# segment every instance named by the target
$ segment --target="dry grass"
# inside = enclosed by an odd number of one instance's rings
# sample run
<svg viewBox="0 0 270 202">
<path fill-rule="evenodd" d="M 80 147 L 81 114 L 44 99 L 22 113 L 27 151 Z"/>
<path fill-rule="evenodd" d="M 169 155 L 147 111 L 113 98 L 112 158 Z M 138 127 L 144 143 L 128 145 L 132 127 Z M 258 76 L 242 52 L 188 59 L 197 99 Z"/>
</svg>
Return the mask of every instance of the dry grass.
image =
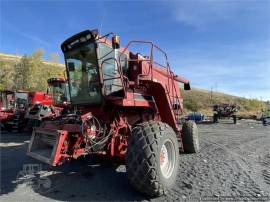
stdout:
<svg viewBox="0 0 270 202">
<path fill-rule="evenodd" d="M 188 91 L 181 91 L 184 98 L 184 102 L 185 112 L 186 114 L 191 112 L 192 111 L 198 111 L 208 116 L 212 116 L 212 106 L 215 104 L 224 103 L 235 104 L 239 106 L 240 108 L 240 112 L 239 110 L 238 115 L 242 116 L 246 116 L 255 115 L 259 117 L 261 114 L 261 109 L 265 107 L 265 103 L 255 99 L 248 99 L 240 97 L 230 95 L 217 92 L 213 92 L 211 97 L 211 92 L 203 89 L 199 89 L 193 88 L 192 90 Z"/>
</svg>

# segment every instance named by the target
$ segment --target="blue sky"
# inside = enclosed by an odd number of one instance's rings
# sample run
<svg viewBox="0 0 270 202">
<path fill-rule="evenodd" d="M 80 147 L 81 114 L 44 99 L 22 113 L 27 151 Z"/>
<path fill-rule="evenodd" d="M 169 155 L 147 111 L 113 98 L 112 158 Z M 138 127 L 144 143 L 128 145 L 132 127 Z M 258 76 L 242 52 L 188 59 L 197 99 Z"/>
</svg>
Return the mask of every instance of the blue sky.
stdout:
<svg viewBox="0 0 270 202">
<path fill-rule="evenodd" d="M 270 100 L 270 0 L 207 0 L 165 1 L 69 1 L 28 1 L 24 0 L 18 1 L 11 0 L 7 1 L 0 0 L 1 10 L 0 14 L 1 34 L 0 52 L 23 55 L 29 54 L 34 50 L 41 47 L 45 50 L 45 58 L 52 52 L 57 52 L 63 57 L 60 48 L 61 42 L 71 35 L 86 29 L 99 28 L 103 34 L 110 32 L 120 34 L 122 45 L 126 45 L 129 40 L 151 40 L 167 51 L 172 68 L 176 73 L 184 76 L 190 80 L 192 85 L 201 88 L 217 90 L 223 92 L 246 97 Z"/>
</svg>

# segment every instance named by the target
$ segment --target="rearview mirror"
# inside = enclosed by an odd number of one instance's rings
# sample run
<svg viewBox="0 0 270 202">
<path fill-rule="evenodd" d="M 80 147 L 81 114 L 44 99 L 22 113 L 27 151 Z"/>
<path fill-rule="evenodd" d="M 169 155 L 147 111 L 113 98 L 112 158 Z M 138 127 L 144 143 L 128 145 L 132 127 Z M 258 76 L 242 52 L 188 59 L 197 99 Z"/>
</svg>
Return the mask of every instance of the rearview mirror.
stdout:
<svg viewBox="0 0 270 202">
<path fill-rule="evenodd" d="M 185 83 L 184 86 L 184 90 L 191 90 L 190 83 Z"/>
</svg>

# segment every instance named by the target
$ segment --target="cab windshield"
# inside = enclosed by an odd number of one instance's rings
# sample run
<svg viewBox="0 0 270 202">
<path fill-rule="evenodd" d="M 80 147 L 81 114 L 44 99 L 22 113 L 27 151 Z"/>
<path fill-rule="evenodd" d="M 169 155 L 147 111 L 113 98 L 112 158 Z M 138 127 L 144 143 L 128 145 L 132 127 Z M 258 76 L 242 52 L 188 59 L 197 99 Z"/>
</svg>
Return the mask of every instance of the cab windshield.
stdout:
<svg viewBox="0 0 270 202">
<path fill-rule="evenodd" d="M 15 95 L 16 101 L 15 99 L 15 104 L 17 109 L 25 109 L 27 107 L 28 101 L 28 94 L 23 92 L 17 92 Z"/>
<path fill-rule="evenodd" d="M 75 105 L 82 104 L 97 104 L 101 103 L 101 92 L 99 75 L 97 61 L 96 51 L 94 43 L 90 43 L 82 47 L 71 51 L 70 51 L 65 54 L 67 69 L 69 86 L 71 103 Z"/>
<path fill-rule="evenodd" d="M 51 84 L 50 83 L 49 90 L 53 97 L 53 102 L 55 105 L 60 104 L 64 104 L 62 103 L 70 101 L 68 90 L 68 87 L 66 83 L 62 82 L 55 82 Z"/>
</svg>

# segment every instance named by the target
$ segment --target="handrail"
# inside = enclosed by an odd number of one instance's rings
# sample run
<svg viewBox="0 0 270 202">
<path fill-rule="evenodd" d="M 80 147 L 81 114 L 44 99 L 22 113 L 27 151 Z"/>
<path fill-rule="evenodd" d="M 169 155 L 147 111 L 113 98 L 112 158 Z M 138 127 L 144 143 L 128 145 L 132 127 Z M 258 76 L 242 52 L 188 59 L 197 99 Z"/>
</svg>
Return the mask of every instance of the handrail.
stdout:
<svg viewBox="0 0 270 202">
<path fill-rule="evenodd" d="M 149 59 L 145 59 L 139 60 L 142 61 L 149 61 L 150 63 L 149 69 L 147 73 L 148 74 L 139 74 L 137 77 L 137 83 L 139 83 L 139 78 L 141 77 L 148 76 L 151 72 L 151 80 L 153 80 L 152 66 L 153 62 L 153 48 L 154 44 L 152 42 L 148 41 L 136 40 L 131 40 L 133 41 L 129 41 L 127 45 L 124 49 L 119 56 L 119 60 L 120 60 L 122 55 L 127 51 L 131 44 L 135 44 L 136 43 L 141 44 L 139 43 L 143 44 L 147 44 L 150 45 L 151 49 L 150 54 L 150 61 Z M 139 61 L 137 58 L 136 60 L 133 61 Z"/>
<path fill-rule="evenodd" d="M 171 70 L 170 65 L 168 61 L 168 57 L 166 52 L 158 46 L 154 44 L 150 41 L 132 40 L 134 41 L 129 41 L 127 45 L 124 49 L 120 54 L 119 57 L 119 61 L 120 61 L 122 56 L 128 49 L 131 45 L 132 44 L 136 43 L 141 44 L 146 44 L 150 45 L 150 59 L 144 59 L 146 58 L 138 59 L 130 59 L 127 61 L 146 61 L 150 63 L 149 68 L 147 74 L 139 74 L 137 77 L 137 83 L 139 83 L 139 81 L 140 77 L 149 76 L 150 73 L 151 75 L 151 81 L 153 81 L 153 64 L 156 64 L 161 67 L 167 70 L 167 83 L 166 87 L 169 100 L 169 101 L 173 111 L 173 107 L 174 107 L 172 102 L 176 101 L 177 103 L 181 104 L 180 101 L 178 94 L 177 96 L 177 91 L 174 80 L 174 75 L 172 71 Z M 162 65 L 157 62 L 154 61 L 154 49 L 155 49 L 163 54 L 165 58 L 166 62 L 166 66 Z M 175 112 L 174 114 L 176 123 L 178 118 Z M 173 98 L 173 100 L 170 99 Z M 120 65 L 121 67 L 121 62 Z"/>
<path fill-rule="evenodd" d="M 127 45 L 124 49 L 119 56 L 119 60 L 120 60 L 122 55 L 126 52 L 131 45 L 132 44 L 136 43 L 141 44 L 146 44 L 150 45 L 151 48 L 150 53 L 150 59 L 141 59 L 140 61 L 148 61 L 150 62 L 149 69 L 151 70 L 146 73 L 148 74 L 139 74 L 137 80 L 138 82 L 139 80 L 139 78 L 145 76 L 149 76 L 150 72 L 151 74 L 151 80 L 153 80 L 153 73 L 152 66 L 153 68 L 153 63 L 155 63 L 164 68 L 167 70 L 168 80 L 168 86 L 169 84 L 170 71 L 171 73 L 170 66 L 168 61 L 168 57 L 165 51 L 158 46 L 154 44 L 150 41 L 136 40 L 131 40 L 133 41 L 129 41 Z M 166 61 L 166 67 L 154 61 L 154 49 L 156 49 L 161 52 L 164 56 Z M 131 59 L 128 61 L 138 61 L 140 60 L 138 59 Z"/>
</svg>

